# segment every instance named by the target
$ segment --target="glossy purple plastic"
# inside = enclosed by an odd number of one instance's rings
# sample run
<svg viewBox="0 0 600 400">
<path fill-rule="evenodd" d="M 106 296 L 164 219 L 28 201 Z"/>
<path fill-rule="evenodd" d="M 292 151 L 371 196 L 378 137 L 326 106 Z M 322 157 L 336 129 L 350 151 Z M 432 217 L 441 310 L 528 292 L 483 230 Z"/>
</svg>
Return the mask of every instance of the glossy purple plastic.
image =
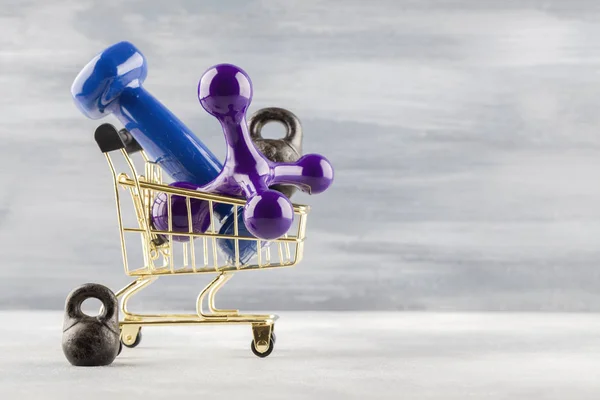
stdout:
<svg viewBox="0 0 600 400">
<path fill-rule="evenodd" d="M 310 194 L 316 194 L 325 191 L 333 181 L 333 168 L 325 157 L 315 154 L 309 154 L 292 163 L 281 163 L 271 162 L 258 151 L 252 142 L 247 129 L 246 114 L 252 98 L 252 86 L 249 77 L 242 69 L 230 64 L 219 64 L 207 70 L 200 80 L 198 88 L 198 97 L 203 108 L 220 122 L 224 133 L 227 145 L 226 159 L 221 173 L 211 182 L 198 188 L 200 191 L 212 192 L 235 196 L 244 195 L 247 200 L 244 210 L 244 221 L 248 231 L 258 238 L 268 240 L 277 238 L 287 233 L 293 221 L 293 209 L 289 200 L 282 194 L 267 187 L 274 184 L 284 184 L 295 185 L 301 190 Z"/>
<path fill-rule="evenodd" d="M 172 223 L 171 230 L 177 232 L 189 232 L 189 227 L 188 210 L 186 198 L 181 196 L 171 195 L 171 202 Z M 203 233 L 209 228 L 210 222 L 209 205 L 207 201 L 195 199 L 190 199 L 190 210 L 193 233 Z M 165 231 L 169 230 L 167 194 L 161 191 L 156 197 L 152 207 L 152 221 L 155 228 L 159 230 Z M 186 189 L 194 189 L 198 186 L 185 182 L 176 182 L 169 185 L 174 187 Z M 183 242 L 189 241 L 189 237 L 185 236 L 172 236 L 173 240 Z"/>
</svg>

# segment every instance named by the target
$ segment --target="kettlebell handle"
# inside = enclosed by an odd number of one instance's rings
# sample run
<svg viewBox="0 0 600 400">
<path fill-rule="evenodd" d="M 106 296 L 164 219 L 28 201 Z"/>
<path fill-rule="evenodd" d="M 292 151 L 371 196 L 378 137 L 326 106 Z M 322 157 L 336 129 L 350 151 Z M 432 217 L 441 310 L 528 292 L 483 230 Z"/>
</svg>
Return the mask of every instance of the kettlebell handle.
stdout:
<svg viewBox="0 0 600 400">
<path fill-rule="evenodd" d="M 262 139 L 261 130 L 267 123 L 275 121 L 283 124 L 286 129 L 286 135 L 282 140 L 289 144 L 298 154 L 302 154 L 302 133 L 301 124 L 298 118 L 291 112 L 283 108 L 271 107 L 263 108 L 255 112 L 250 118 L 248 124 L 250 135 L 252 139 Z"/>
<path fill-rule="evenodd" d="M 97 298 L 102 304 L 100 313 L 96 318 L 101 322 L 113 319 L 117 316 L 117 310 L 118 300 L 112 291 L 103 285 L 93 283 L 89 283 L 81 286 L 72 291 L 67 298 L 66 303 L 66 313 L 69 319 L 80 319 L 86 317 L 81 308 L 84 301 L 89 298 Z"/>
</svg>

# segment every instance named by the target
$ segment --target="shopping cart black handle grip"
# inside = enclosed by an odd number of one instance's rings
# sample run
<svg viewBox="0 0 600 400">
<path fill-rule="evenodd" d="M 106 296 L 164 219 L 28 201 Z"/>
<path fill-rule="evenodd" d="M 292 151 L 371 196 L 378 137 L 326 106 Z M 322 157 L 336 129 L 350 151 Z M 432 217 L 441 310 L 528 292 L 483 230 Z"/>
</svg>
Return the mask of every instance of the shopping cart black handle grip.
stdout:
<svg viewBox="0 0 600 400">
<path fill-rule="evenodd" d="M 96 142 L 103 153 L 111 152 L 117 150 L 124 149 L 129 155 L 142 150 L 142 148 L 139 144 L 133 137 L 130 132 L 125 129 L 119 131 L 111 124 L 106 123 L 97 127 L 94 136 Z"/>
</svg>

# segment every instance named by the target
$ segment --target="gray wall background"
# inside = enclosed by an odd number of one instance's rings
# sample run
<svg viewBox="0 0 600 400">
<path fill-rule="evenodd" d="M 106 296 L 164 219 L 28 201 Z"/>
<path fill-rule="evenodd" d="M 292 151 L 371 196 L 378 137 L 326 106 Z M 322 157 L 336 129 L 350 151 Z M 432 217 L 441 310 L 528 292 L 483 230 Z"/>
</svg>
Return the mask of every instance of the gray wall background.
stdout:
<svg viewBox="0 0 600 400">
<path fill-rule="evenodd" d="M 303 120 L 306 152 L 321 152 L 336 166 L 336 183 L 326 194 L 295 198 L 312 205 L 305 259 L 296 269 L 238 275 L 223 292 L 223 305 L 267 309 L 600 310 L 600 3 L 596 1 L 229 1 L 88 1 L 0 0 L 0 250 L 0 308 L 61 308 L 68 292 L 81 282 L 96 281 L 118 288 L 128 281 L 122 272 L 110 177 L 91 135 L 98 123 L 84 118 L 71 102 L 69 88 L 80 68 L 99 51 L 118 40 L 131 40 L 146 54 L 150 70 L 145 86 L 174 112 L 219 156 L 224 156 L 223 136 L 217 123 L 198 104 L 195 91 L 201 73 L 214 63 L 229 62 L 242 66 L 253 79 L 255 94 L 251 112 L 265 106 L 286 107 Z M 206 278 L 190 277 L 160 280 L 143 298 L 148 308 L 193 307 L 194 297 Z"/>
</svg>

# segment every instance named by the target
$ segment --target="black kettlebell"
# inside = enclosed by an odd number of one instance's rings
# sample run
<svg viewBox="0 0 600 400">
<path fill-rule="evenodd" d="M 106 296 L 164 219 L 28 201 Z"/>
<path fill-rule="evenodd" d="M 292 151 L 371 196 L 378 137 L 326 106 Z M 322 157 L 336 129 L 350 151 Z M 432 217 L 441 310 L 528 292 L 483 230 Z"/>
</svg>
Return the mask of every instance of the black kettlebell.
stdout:
<svg viewBox="0 0 600 400">
<path fill-rule="evenodd" d="M 63 330 L 62 347 L 67 360 L 74 366 L 102 366 L 111 364 L 118 355 L 120 347 L 120 338 L 118 316 L 118 301 L 111 289 L 99 284 L 88 283 L 72 291 L 67 298 Z M 93 317 L 84 314 L 81 309 L 82 303 L 89 298 L 95 298 L 101 301 L 103 305 L 100 315 Z"/>
<path fill-rule="evenodd" d="M 294 114 L 287 110 L 280 108 L 271 107 L 261 109 L 254 113 L 250 118 L 248 123 L 250 136 L 257 149 L 268 159 L 275 162 L 293 162 L 299 159 L 302 153 L 302 131 L 300 121 Z M 269 122 L 278 122 L 283 124 L 286 129 L 286 134 L 284 138 L 280 139 L 266 139 L 262 137 L 261 132 L 262 128 Z M 290 198 L 297 189 L 291 185 L 278 185 L 280 184 L 269 187 L 278 191 Z"/>
</svg>

